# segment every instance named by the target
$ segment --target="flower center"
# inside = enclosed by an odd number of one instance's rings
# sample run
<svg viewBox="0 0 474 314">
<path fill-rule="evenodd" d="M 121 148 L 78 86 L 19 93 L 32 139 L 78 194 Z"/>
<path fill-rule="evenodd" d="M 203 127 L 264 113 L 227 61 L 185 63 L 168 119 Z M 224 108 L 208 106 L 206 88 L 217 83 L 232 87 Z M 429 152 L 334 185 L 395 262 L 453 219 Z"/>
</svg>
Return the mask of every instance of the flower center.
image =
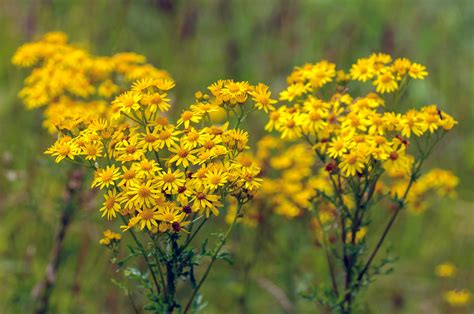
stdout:
<svg viewBox="0 0 474 314">
<path fill-rule="evenodd" d="M 159 136 L 160 140 L 165 140 L 170 138 L 171 136 L 171 132 L 170 132 L 166 130 L 165 130 L 159 133 L 161 134 Z"/>
<path fill-rule="evenodd" d="M 150 188 L 149 188 L 146 186 L 141 186 L 138 191 L 138 195 L 143 198 L 145 198 L 149 197 L 151 193 Z"/>
<path fill-rule="evenodd" d="M 167 183 L 171 183 L 175 181 L 176 178 L 174 174 L 170 173 L 163 175 L 163 181 Z"/>
<path fill-rule="evenodd" d="M 191 119 L 193 117 L 193 113 L 190 111 L 184 111 L 182 115 L 181 114 L 181 119 L 182 117 L 183 121 L 187 121 Z"/>
<path fill-rule="evenodd" d="M 157 137 L 151 134 L 146 134 L 144 138 L 145 141 L 149 143 L 152 143 L 156 141 L 157 139 Z"/>
<path fill-rule="evenodd" d="M 153 210 L 149 209 L 145 209 L 140 213 L 140 217 L 144 220 L 149 220 L 153 219 L 154 214 Z"/>
<path fill-rule="evenodd" d="M 112 209 L 115 204 L 115 197 L 109 197 L 105 202 L 105 207 L 110 210 L 111 209 Z"/>
</svg>

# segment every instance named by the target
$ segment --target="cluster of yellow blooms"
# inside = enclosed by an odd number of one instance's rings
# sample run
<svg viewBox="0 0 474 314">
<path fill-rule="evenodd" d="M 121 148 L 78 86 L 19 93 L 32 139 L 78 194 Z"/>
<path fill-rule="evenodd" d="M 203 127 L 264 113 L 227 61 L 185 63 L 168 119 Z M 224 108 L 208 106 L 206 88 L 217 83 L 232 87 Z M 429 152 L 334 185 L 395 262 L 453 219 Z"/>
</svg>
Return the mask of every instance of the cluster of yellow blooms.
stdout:
<svg viewBox="0 0 474 314">
<path fill-rule="evenodd" d="M 112 56 L 97 56 L 93 55 L 83 48 L 68 43 L 68 36 L 61 32 L 52 32 L 46 34 L 37 41 L 22 45 L 16 52 L 12 59 L 13 64 L 20 67 L 35 68 L 25 80 L 25 85 L 19 94 L 27 107 L 31 109 L 46 106 L 44 113 L 44 125 L 52 134 L 58 129 L 72 130 L 82 123 L 89 123 L 98 115 L 106 114 L 109 100 L 129 86 L 130 82 L 146 77 L 156 79 L 169 78 L 168 73 L 147 63 L 144 56 L 133 53 L 119 53 Z"/>
<path fill-rule="evenodd" d="M 176 123 L 171 123 L 166 116 L 170 106 L 169 91 L 176 85 L 166 72 L 145 63 L 145 57 L 132 53 L 122 53 L 109 57 L 92 56 L 87 50 L 68 44 L 66 34 L 54 32 L 46 34 L 38 41 L 26 44 L 19 48 L 11 61 L 18 66 L 35 68 L 25 81 L 25 85 L 20 94 L 28 108 L 46 106 L 44 125 L 52 132 L 58 132 L 58 140 L 45 152 L 56 157 L 56 163 L 66 159 L 85 164 L 96 170 L 92 186 L 106 190 L 101 214 L 109 219 L 116 218 L 118 213 L 128 218 L 125 230 L 136 225 L 154 232 L 170 230 L 178 231 L 189 223 L 189 214 L 195 212 L 218 215 L 226 195 L 234 195 L 242 203 L 249 199 L 260 186 L 261 179 L 256 177 L 261 172 L 256 163 L 241 152 L 247 149 L 248 133 L 237 128 L 250 111 L 259 109 L 268 112 L 276 101 L 270 98 L 269 88 L 265 84 L 252 85 L 231 80 L 221 80 L 208 87 L 209 93 L 196 92 L 196 102 L 181 114 Z M 229 127 L 229 122 L 219 125 L 212 125 L 210 116 L 223 109 L 237 120 L 234 127 Z M 123 86 L 134 80 L 131 90 L 125 91 Z M 248 106 L 249 99 L 253 102 L 253 106 Z"/>
<path fill-rule="evenodd" d="M 417 181 L 413 182 L 410 192 L 407 196 L 407 203 L 406 207 L 409 212 L 416 214 L 422 213 L 431 205 L 430 196 L 434 193 L 440 197 L 453 198 L 457 195 L 455 189 L 459 182 L 459 178 L 449 171 L 437 168 L 433 168 L 421 176 Z M 408 184 L 408 179 L 405 177 L 391 177 L 392 181 L 391 184 L 385 184 L 381 181 L 377 183 L 376 191 L 381 194 L 390 194 L 393 198 L 397 195 L 402 195 Z"/>
<path fill-rule="evenodd" d="M 302 139 L 309 144 L 327 166 L 327 170 L 332 173 L 338 172 L 343 178 L 359 177 L 369 173 L 375 168 L 380 167 L 392 178 L 408 178 L 411 173 L 414 161 L 414 156 L 406 151 L 413 138 L 413 145 L 420 146 L 422 138 L 434 137 L 439 130 L 450 130 L 457 122 L 449 115 L 442 111 L 435 105 L 429 105 L 418 110 L 412 109 L 402 114 L 385 110 L 385 100 L 378 94 L 372 91 L 363 96 L 355 97 L 349 93 L 347 78 L 360 81 L 374 79 L 378 89 L 386 81 L 384 77 L 388 75 L 396 81 L 406 81 L 410 78 L 421 79 L 427 74 L 424 67 L 405 59 L 396 59 L 393 63 L 390 56 L 382 54 L 375 54 L 367 58 L 358 60 L 352 67 L 349 75 L 341 75 L 347 79 L 338 81 L 335 93 L 325 99 L 321 88 L 336 78 L 335 65 L 326 61 L 297 67 L 288 78 L 289 87 L 280 94 L 280 100 L 288 103 L 271 112 L 269 121 L 265 128 L 269 131 L 275 130 L 281 134 L 281 138 L 292 141 Z M 426 190 L 425 184 L 432 184 L 429 179 L 437 176 L 441 172 L 436 172 L 418 184 L 420 190 Z M 455 178 L 444 171 L 443 176 L 448 179 L 448 189 L 455 186 L 457 182 Z M 385 90 L 401 92 L 396 84 L 393 88 L 387 85 Z M 443 187 L 446 181 L 436 180 Z"/>
<path fill-rule="evenodd" d="M 289 216 L 297 216 L 307 207 L 312 214 L 311 225 L 317 244 L 324 247 L 330 264 L 331 249 L 327 246 L 336 241 L 342 241 L 341 263 L 346 274 L 344 299 L 336 305 L 349 310 L 352 298 L 368 273 L 372 262 L 401 208 L 406 208 L 412 212 L 420 213 L 428 207 L 428 197 L 432 191 L 443 197 L 455 195 L 454 189 L 458 184 L 458 178 L 448 171 L 436 168 L 421 176 L 420 168 L 436 144 L 458 122 L 434 104 L 400 113 L 397 106 L 410 80 L 423 79 L 428 74 L 425 67 L 404 58 L 392 60 L 391 56 L 379 53 L 360 59 L 353 65 L 348 73 L 337 69 L 335 64 L 325 61 L 296 67 L 287 79 L 288 87 L 280 93 L 281 106 L 269 112 L 269 120 L 265 127 L 266 131 L 279 133 L 282 141 L 271 139 L 264 141 L 261 159 L 270 170 L 265 170 L 265 182 L 262 189 L 261 202 L 252 203 L 263 208 L 267 205 Z M 366 247 L 365 239 L 368 231 L 367 211 L 376 203 L 385 199 L 393 212 L 385 230 L 366 262 L 362 255 Z M 337 277 L 331 269 L 333 299 L 338 300 Z M 273 148 L 283 153 L 267 159 L 268 151 Z M 371 80 L 376 90 L 370 90 L 360 84 Z M 284 141 L 292 144 L 285 147 Z M 272 177 L 276 170 L 277 178 Z"/>
<path fill-rule="evenodd" d="M 119 242 L 121 240 L 122 236 L 119 234 L 112 231 L 108 229 L 109 230 L 104 231 L 103 234 L 104 237 L 100 240 L 100 244 L 107 246 L 112 245 Z"/>
<path fill-rule="evenodd" d="M 452 306 L 463 306 L 467 304 L 471 301 L 471 295 L 472 295 L 469 291 L 465 289 L 460 289 L 462 290 L 453 290 L 447 291 L 444 295 L 444 299 Z"/>
<path fill-rule="evenodd" d="M 56 157 L 56 161 L 79 158 L 97 169 L 91 186 L 106 190 L 103 206 L 100 210 L 107 219 L 113 219 L 119 214 L 127 218 L 127 223 L 122 229 L 127 230 L 135 225 L 153 232 L 179 231 L 190 222 L 193 213 L 218 215 L 226 195 L 233 195 L 242 203 L 246 202 L 260 186 L 259 168 L 254 161 L 239 154 L 247 149 L 248 133 L 240 129 L 229 127 L 229 122 L 219 125 L 209 125 L 211 113 L 228 106 L 242 117 L 251 110 L 246 104 L 247 98 L 258 94 L 257 88 L 245 82 L 219 81 L 209 87 L 210 94 L 197 93 L 196 102 L 188 109 L 183 111 L 176 123 L 171 123 L 165 115 L 170 106 L 167 92 L 175 86 L 171 79 L 157 79 L 147 78 L 135 82 L 130 90 L 117 96 L 110 107 L 110 119 L 97 118 L 84 127 L 64 133 L 46 152 Z"/>
</svg>

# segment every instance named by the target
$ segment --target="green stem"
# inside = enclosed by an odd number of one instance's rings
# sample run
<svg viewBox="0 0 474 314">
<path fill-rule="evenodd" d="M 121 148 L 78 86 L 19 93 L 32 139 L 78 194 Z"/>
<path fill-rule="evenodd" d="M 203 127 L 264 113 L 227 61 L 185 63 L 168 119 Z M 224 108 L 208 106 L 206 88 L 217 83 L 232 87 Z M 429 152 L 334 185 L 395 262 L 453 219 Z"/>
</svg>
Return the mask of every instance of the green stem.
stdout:
<svg viewBox="0 0 474 314">
<path fill-rule="evenodd" d="M 187 304 L 183 313 L 186 314 L 189 310 L 196 295 L 202 285 L 206 279 L 214 263 L 217 259 L 217 257 L 225 243 L 235 225 L 237 220 L 240 215 L 241 207 L 242 205 L 239 201 L 237 210 L 233 220 L 226 232 L 222 238 L 212 257 L 210 262 L 203 276 L 194 290 Z"/>
<path fill-rule="evenodd" d="M 322 244 L 326 257 L 330 274 L 333 291 L 336 297 L 339 297 L 339 293 L 336 279 L 335 274 L 334 266 L 331 260 L 330 251 L 328 247 L 328 240 L 319 215 L 319 212 L 313 208 L 316 214 L 316 218 L 320 227 L 323 239 Z"/>
<path fill-rule="evenodd" d="M 132 229 L 130 229 L 127 231 L 131 234 L 133 239 L 139 248 L 146 262 L 148 268 L 152 276 L 152 278 L 158 294 L 160 294 L 161 291 L 160 286 L 156 277 L 155 273 L 153 269 L 150 261 L 142 244 L 138 239 Z M 121 218 L 124 223 L 127 224 L 127 222 L 124 216 L 120 215 Z"/>
<path fill-rule="evenodd" d="M 199 231 L 207 221 L 208 219 L 209 218 L 204 218 L 204 219 L 197 228 L 191 236 L 187 238 L 186 242 L 183 244 L 179 250 L 180 253 L 184 251 L 184 250 L 190 243 L 192 241 Z"/>
</svg>

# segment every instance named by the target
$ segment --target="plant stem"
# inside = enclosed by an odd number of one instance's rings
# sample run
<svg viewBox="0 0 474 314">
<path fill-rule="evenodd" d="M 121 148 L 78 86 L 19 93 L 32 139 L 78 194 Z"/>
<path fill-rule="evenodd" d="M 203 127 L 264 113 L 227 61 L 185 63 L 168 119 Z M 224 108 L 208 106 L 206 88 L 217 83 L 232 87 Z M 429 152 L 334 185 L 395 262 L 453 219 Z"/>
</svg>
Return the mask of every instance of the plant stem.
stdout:
<svg viewBox="0 0 474 314">
<path fill-rule="evenodd" d="M 210 262 L 203 276 L 194 290 L 187 304 L 183 313 L 186 314 L 189 310 L 196 295 L 203 283 L 206 279 L 214 263 L 217 259 L 217 257 L 225 243 L 235 225 L 237 220 L 240 215 L 241 208 L 242 204 L 238 201 L 238 206 L 233 220 L 226 232 L 222 238 L 212 257 Z"/>
<path fill-rule="evenodd" d="M 138 239 L 132 229 L 129 229 L 128 231 L 139 248 L 144 258 L 148 268 L 152 276 L 153 281 L 157 291 L 158 296 L 161 292 L 160 286 L 156 277 L 156 275 L 154 271 L 150 261 L 142 244 Z M 126 225 L 128 223 L 127 222 L 124 216 L 120 215 L 121 218 Z"/>
<path fill-rule="evenodd" d="M 323 239 L 322 244 L 326 257 L 330 274 L 333 291 L 336 297 L 339 297 L 339 293 L 336 279 L 335 274 L 334 266 L 331 260 L 330 253 L 328 246 L 328 242 L 325 230 L 324 229 L 322 223 L 320 219 L 319 212 L 315 210 L 316 214 L 316 217 L 321 230 L 322 236 Z"/>
<path fill-rule="evenodd" d="M 184 251 L 184 250 L 190 243 L 192 241 L 199 231 L 207 221 L 208 219 L 207 217 L 203 219 L 203 220 L 199 225 L 192 235 L 188 237 L 185 243 L 180 247 L 178 251 L 180 252 L 180 253 Z"/>
</svg>

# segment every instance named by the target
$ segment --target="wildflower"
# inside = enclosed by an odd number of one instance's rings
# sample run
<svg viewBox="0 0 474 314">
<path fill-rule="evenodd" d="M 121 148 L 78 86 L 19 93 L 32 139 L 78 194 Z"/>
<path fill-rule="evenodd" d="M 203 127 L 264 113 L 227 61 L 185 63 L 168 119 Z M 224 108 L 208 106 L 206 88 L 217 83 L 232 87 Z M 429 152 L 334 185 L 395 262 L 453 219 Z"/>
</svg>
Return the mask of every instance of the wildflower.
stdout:
<svg viewBox="0 0 474 314">
<path fill-rule="evenodd" d="M 176 170 L 173 172 L 171 168 L 169 168 L 165 171 L 161 172 L 157 179 L 156 183 L 158 188 L 160 188 L 165 191 L 165 192 L 170 194 L 174 194 L 178 192 L 179 186 L 182 186 L 185 182 L 184 178 L 184 174 L 178 170 Z"/>
<path fill-rule="evenodd" d="M 254 91 L 249 92 L 252 97 L 252 100 L 255 101 L 255 107 L 260 110 L 264 110 L 265 114 L 269 111 L 272 111 L 276 108 L 273 106 L 277 101 L 270 98 L 271 94 L 267 85 L 260 83 L 255 87 Z"/>
<path fill-rule="evenodd" d="M 456 271 L 456 267 L 451 263 L 444 263 L 436 266 L 435 272 L 438 277 L 447 278 L 453 277 L 455 275 Z"/>
<path fill-rule="evenodd" d="M 109 221 L 117 216 L 117 212 L 120 212 L 121 208 L 121 207 L 117 199 L 117 193 L 115 189 L 112 189 L 107 192 L 104 197 L 105 199 L 103 206 L 100 210 L 100 212 L 103 212 L 102 217 L 106 216 Z"/>
<path fill-rule="evenodd" d="M 103 150 L 103 145 L 102 143 L 97 141 L 98 142 L 93 142 L 85 144 L 82 148 L 82 153 L 86 156 L 85 159 L 88 160 L 96 160 L 99 156 L 100 158 Z"/>
<path fill-rule="evenodd" d="M 140 161 L 132 164 L 132 170 L 133 168 L 136 172 L 136 177 L 138 178 L 142 178 L 151 177 L 157 172 L 161 169 L 155 160 L 151 160 L 144 158 Z"/>
<path fill-rule="evenodd" d="M 375 70 L 373 60 L 367 59 L 359 59 L 356 64 L 354 64 L 350 70 L 350 74 L 352 79 L 357 80 L 364 82 L 372 78 L 375 74 Z"/>
<path fill-rule="evenodd" d="M 223 170 L 224 169 L 214 168 L 206 172 L 205 179 L 205 186 L 210 190 L 212 191 L 220 187 L 224 186 L 224 185 L 227 181 L 227 176 Z"/>
<path fill-rule="evenodd" d="M 400 76 L 404 76 L 410 68 L 411 66 L 411 61 L 406 58 L 396 58 L 392 65 L 392 69 L 396 74 Z"/>
<path fill-rule="evenodd" d="M 228 102 L 232 105 L 245 102 L 247 98 L 247 93 L 249 89 L 249 85 L 248 82 L 236 82 L 231 80 L 224 83 L 224 87 L 220 90 L 220 95 L 223 101 Z"/>
<path fill-rule="evenodd" d="M 175 131 L 173 127 L 162 129 L 158 135 L 158 140 L 157 144 L 159 149 L 163 149 L 166 145 L 167 148 L 173 147 L 178 140 L 177 134 L 178 136 L 180 133 L 179 131 Z"/>
<path fill-rule="evenodd" d="M 142 95 L 136 92 L 129 91 L 122 94 L 114 100 L 112 104 L 118 108 L 120 112 L 122 112 L 126 114 L 130 114 L 132 110 L 133 111 L 136 111 L 140 109 L 140 103 L 139 103 L 142 97 Z"/>
<path fill-rule="evenodd" d="M 209 190 L 205 189 L 200 189 L 202 190 L 197 191 L 193 199 L 193 207 L 194 211 L 199 211 L 199 213 L 205 212 L 207 218 L 208 216 L 209 218 L 211 211 L 215 216 L 219 215 L 218 207 L 222 206 L 222 204 L 219 200 L 219 196 L 212 194 Z"/>
<path fill-rule="evenodd" d="M 376 87 L 376 91 L 382 93 L 389 93 L 394 91 L 398 89 L 398 84 L 395 79 L 394 75 L 389 71 L 384 71 L 379 74 L 378 73 L 377 79 L 373 82 Z"/>
<path fill-rule="evenodd" d="M 109 166 L 108 166 L 104 169 L 97 169 L 95 173 L 95 177 L 92 183 L 91 187 L 98 187 L 101 189 L 106 188 L 112 185 L 115 185 L 115 181 L 119 179 L 120 178 L 119 169 L 118 169 L 113 165 Z"/>
<path fill-rule="evenodd" d="M 342 159 L 341 164 L 340 162 L 339 167 L 346 177 L 347 176 L 353 176 L 357 173 L 361 173 L 364 169 L 365 165 L 360 155 L 355 151 L 352 151 L 347 154 L 344 154 L 341 159 Z"/>
<path fill-rule="evenodd" d="M 335 158 L 340 157 L 345 153 L 347 152 L 347 147 L 348 143 L 344 138 L 338 137 L 333 139 L 329 145 L 328 152 L 328 156 L 332 158 Z"/>
<path fill-rule="evenodd" d="M 157 227 L 158 226 L 159 214 L 156 207 L 146 207 L 137 209 L 136 223 L 136 225 L 137 223 L 142 231 L 145 227 L 150 231 L 152 231 L 153 227 Z"/>
<path fill-rule="evenodd" d="M 471 299 L 471 294 L 468 290 L 464 289 L 460 290 L 453 290 L 447 291 L 444 295 L 444 299 L 452 306 L 463 306 L 469 303 Z"/>
<path fill-rule="evenodd" d="M 177 122 L 177 124 L 178 126 L 182 124 L 184 124 L 184 126 L 187 130 L 190 126 L 190 123 L 200 123 L 198 122 L 202 119 L 201 115 L 200 115 L 189 110 L 184 110 L 186 111 L 183 111 L 180 118 Z"/>
<path fill-rule="evenodd" d="M 135 183 L 138 182 L 138 174 L 136 170 L 135 170 L 133 166 L 129 168 L 125 167 L 127 166 L 122 166 L 123 167 L 121 169 L 122 173 L 120 177 L 121 181 L 118 184 L 119 187 L 125 186 L 129 186 L 131 183 Z"/>
<path fill-rule="evenodd" d="M 141 103 L 145 106 L 149 108 L 150 112 L 154 113 L 158 110 L 162 111 L 160 112 L 165 112 L 169 110 L 170 106 L 169 102 L 170 100 L 171 99 L 167 98 L 167 93 L 162 93 L 156 92 L 154 93 L 145 95 L 141 100 Z"/>
<path fill-rule="evenodd" d="M 68 158 L 72 160 L 73 160 L 75 156 L 79 154 L 79 148 L 76 143 L 69 138 L 67 137 L 63 137 L 54 143 L 45 153 L 54 156 L 56 156 L 55 162 L 58 163 L 64 159 L 64 158 Z"/>
<path fill-rule="evenodd" d="M 417 63 L 412 63 L 409 69 L 409 76 L 415 79 L 419 79 L 423 80 L 428 74 L 427 70 L 426 72 L 426 67 Z"/>
<path fill-rule="evenodd" d="M 192 164 L 196 164 L 197 159 L 195 155 L 194 155 L 197 151 L 184 144 L 181 144 L 169 149 L 170 152 L 175 153 L 171 157 L 169 161 L 171 163 L 175 163 L 176 166 L 182 165 L 183 167 L 187 168 Z"/>
<path fill-rule="evenodd" d="M 127 190 L 127 194 L 131 197 L 128 201 L 129 204 L 133 204 L 134 206 L 139 207 L 145 206 L 150 207 L 154 206 L 156 204 L 157 200 L 161 198 L 161 194 L 156 183 L 151 180 L 147 180 L 143 182 L 135 182 L 131 183 Z"/>
<path fill-rule="evenodd" d="M 109 230 L 104 231 L 103 234 L 104 237 L 98 242 L 102 245 L 103 245 L 107 246 L 111 244 L 116 243 L 120 241 L 122 237 L 120 234 L 113 232 L 112 231 L 108 229 Z"/>
<path fill-rule="evenodd" d="M 157 218 L 160 222 L 159 228 L 160 232 L 165 232 L 169 230 L 175 232 L 179 232 L 185 226 L 189 224 L 189 221 L 183 221 L 186 217 L 186 213 L 180 210 L 180 208 L 171 203 L 169 203 L 164 206 L 160 208 Z"/>
<path fill-rule="evenodd" d="M 151 151 L 158 151 L 160 147 L 159 134 L 159 128 L 155 128 L 151 130 L 147 128 L 146 133 L 141 133 L 140 136 L 139 147 L 143 148 L 144 150 Z"/>
<path fill-rule="evenodd" d="M 278 98 L 282 101 L 287 100 L 291 102 L 292 101 L 297 97 L 301 96 L 309 91 L 309 85 L 298 83 L 299 84 L 295 84 L 288 86 L 288 88 L 280 93 L 280 98 Z"/>
</svg>

